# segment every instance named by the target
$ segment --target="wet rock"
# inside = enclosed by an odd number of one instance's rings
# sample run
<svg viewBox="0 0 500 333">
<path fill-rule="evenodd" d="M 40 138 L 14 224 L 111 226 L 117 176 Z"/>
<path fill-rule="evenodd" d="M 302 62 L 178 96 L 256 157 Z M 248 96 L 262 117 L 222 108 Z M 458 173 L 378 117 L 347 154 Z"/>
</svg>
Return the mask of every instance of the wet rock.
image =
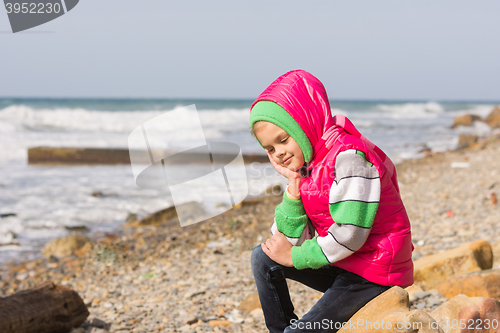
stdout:
<svg viewBox="0 0 500 333">
<path fill-rule="evenodd" d="M 465 115 L 456 117 L 454 120 L 452 127 L 453 128 L 455 128 L 461 126 L 472 126 L 474 122 L 474 121 L 478 121 L 481 120 L 481 117 L 476 115 L 467 114 Z"/>
<path fill-rule="evenodd" d="M 409 301 L 408 294 L 401 287 L 393 287 L 372 300 L 357 312 L 344 327 L 337 332 L 342 333 L 372 333 L 396 331 L 399 332 L 425 332 L 429 333 L 434 332 L 442 332 L 442 330 L 430 328 L 433 324 L 436 325 L 434 319 L 425 312 L 421 310 L 417 310 L 409 311 Z"/>
<path fill-rule="evenodd" d="M 439 324 L 445 333 L 456 333 L 476 331 L 487 332 L 497 332 L 498 325 L 494 327 L 490 324 L 496 320 L 498 324 L 500 321 L 500 303 L 492 298 L 474 297 L 468 297 L 464 295 L 457 295 L 433 311 L 430 314 Z M 486 322 L 490 322 L 489 329 L 486 329 Z M 461 323 L 465 323 L 465 328 L 460 326 Z M 472 323 L 472 330 L 467 330 Z"/>
<path fill-rule="evenodd" d="M 485 119 L 484 121 L 492 128 L 499 128 L 500 126 L 500 108 L 499 106 L 495 106 L 493 110 L 491 112 Z"/>
<path fill-rule="evenodd" d="M 449 298 L 462 294 L 471 297 L 483 297 L 500 299 L 500 269 L 493 269 L 464 275 L 451 277 L 436 287 L 440 293 Z"/>
<path fill-rule="evenodd" d="M 45 257 L 49 257 L 53 256 L 57 257 L 69 255 L 74 254 L 83 247 L 88 244 L 91 244 L 91 240 L 87 237 L 82 235 L 71 235 L 66 237 L 56 239 L 46 244 L 42 251 L 42 252 Z"/>
<path fill-rule="evenodd" d="M 449 277 L 458 274 L 462 274 L 492 268 L 492 251 L 490 243 L 483 240 L 478 240 L 444 252 L 424 257 L 414 262 L 414 277 L 415 283 L 419 285 L 425 290 L 434 288 Z"/>
</svg>

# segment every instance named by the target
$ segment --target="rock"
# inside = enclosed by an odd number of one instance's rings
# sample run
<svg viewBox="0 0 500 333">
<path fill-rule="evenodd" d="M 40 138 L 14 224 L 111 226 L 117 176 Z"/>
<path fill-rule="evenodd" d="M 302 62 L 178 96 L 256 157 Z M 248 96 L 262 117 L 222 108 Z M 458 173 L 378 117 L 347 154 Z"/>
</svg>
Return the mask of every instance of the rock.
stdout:
<svg viewBox="0 0 500 333">
<path fill-rule="evenodd" d="M 500 269 L 495 269 L 451 277 L 447 280 L 437 286 L 438 291 L 446 297 L 451 298 L 460 294 L 463 294 L 470 297 L 485 297 L 489 298 L 500 299 Z"/>
<path fill-rule="evenodd" d="M 42 252 L 45 257 L 56 256 L 62 256 L 74 254 L 83 247 L 87 244 L 91 244 L 91 240 L 87 237 L 82 235 L 71 235 L 66 237 L 60 238 L 53 240 L 44 246 Z"/>
<path fill-rule="evenodd" d="M 264 321 L 264 317 L 263 310 L 260 308 L 256 308 L 250 312 L 250 316 L 256 321 Z"/>
<path fill-rule="evenodd" d="M 500 268 L 500 241 L 498 241 L 492 246 L 493 258 L 493 268 Z"/>
<path fill-rule="evenodd" d="M 500 108 L 497 104 L 497 106 L 495 106 L 491 113 L 486 117 L 484 121 L 492 128 L 499 128 L 500 126 Z"/>
<path fill-rule="evenodd" d="M 105 233 L 105 235 L 104 237 L 97 240 L 97 243 L 101 244 L 110 245 L 111 245 L 121 240 L 119 236 L 115 234 L 111 233 Z"/>
<path fill-rule="evenodd" d="M 465 115 L 456 117 L 452 126 L 452 128 L 455 128 L 461 126 L 472 126 L 474 121 L 476 121 L 481 120 L 480 116 L 468 114 Z"/>
<path fill-rule="evenodd" d="M 255 309 L 260 309 L 261 307 L 260 301 L 259 298 L 258 293 L 255 293 L 250 295 L 240 304 L 239 309 L 246 312 L 251 312 Z"/>
<path fill-rule="evenodd" d="M 444 332 L 436 328 L 431 328 L 432 325 L 437 326 L 434 319 L 425 312 L 421 310 L 417 310 L 409 311 L 409 302 L 408 293 L 400 287 L 392 287 L 392 288 L 378 296 L 367 304 L 357 312 L 353 316 L 345 326 L 338 331 L 340 333 L 361 333 L 394 332 L 423 332 L 427 333 L 436 332 Z"/>
<path fill-rule="evenodd" d="M 242 316 L 240 311 L 236 309 L 233 309 L 230 314 L 226 314 L 226 318 L 229 319 L 227 320 L 233 323 L 237 323 L 239 324 L 243 322 L 244 320 L 244 318 Z"/>
<path fill-rule="evenodd" d="M 93 248 L 93 244 L 89 242 L 90 243 L 87 243 L 79 249 L 75 251 L 75 253 L 79 258 L 86 256 Z"/>
<path fill-rule="evenodd" d="M 93 318 L 90 323 L 90 326 L 98 328 L 107 329 L 111 326 L 104 321 L 98 318 Z"/>
<path fill-rule="evenodd" d="M 492 265 L 492 252 L 491 245 L 487 242 L 483 240 L 478 240 L 473 242 L 465 244 L 457 248 L 449 250 L 445 252 L 427 256 L 417 260 L 414 263 L 414 277 L 415 283 L 420 285 L 424 290 L 433 289 L 439 284 L 454 275 L 484 270 L 485 269 L 491 269 Z"/>
<path fill-rule="evenodd" d="M 414 293 L 414 297 L 417 299 L 422 299 L 427 297 L 431 295 L 431 293 L 427 291 L 419 291 L 421 292 L 416 292 Z"/>
<path fill-rule="evenodd" d="M 0 332 L 5 333 L 23 332 L 26 333 L 66 333 L 72 328 L 77 327 L 84 323 L 89 313 L 81 297 L 73 290 L 61 285 L 56 285 L 49 280 L 33 288 L 21 291 L 7 297 L 0 298 Z"/>
<path fill-rule="evenodd" d="M 115 197 L 118 196 L 114 193 L 109 193 L 107 194 L 101 191 L 93 191 L 91 194 L 91 196 L 96 197 Z"/>
<path fill-rule="evenodd" d="M 464 149 L 469 147 L 475 144 L 478 140 L 478 136 L 476 135 L 472 135 L 461 133 L 463 134 L 460 134 L 457 147 L 459 149 Z"/>
<path fill-rule="evenodd" d="M 468 297 L 464 295 L 457 295 L 434 310 L 430 314 L 439 324 L 445 333 L 478 332 L 498 332 L 499 323 L 495 327 L 493 322 L 500 323 L 500 303 L 492 298 L 474 297 Z M 461 323 L 465 323 L 465 327 L 460 328 Z M 486 329 L 488 321 L 490 329 Z"/>
<path fill-rule="evenodd" d="M 409 301 L 412 302 L 416 300 L 415 294 L 419 292 L 422 292 L 423 290 L 421 287 L 415 284 L 412 285 L 404 289 L 408 294 L 409 296 Z"/>
<path fill-rule="evenodd" d="M 80 225 L 76 226 L 65 226 L 65 229 L 71 231 L 76 231 L 87 232 L 91 230 L 87 227 L 83 225 Z"/>
<path fill-rule="evenodd" d="M 90 329 L 86 330 L 86 332 L 84 333 L 108 333 L 108 331 L 104 329 L 95 327 L 91 327 Z"/>
<path fill-rule="evenodd" d="M 231 324 L 231 322 L 226 320 L 210 320 L 209 323 L 210 326 L 227 326 Z"/>
</svg>

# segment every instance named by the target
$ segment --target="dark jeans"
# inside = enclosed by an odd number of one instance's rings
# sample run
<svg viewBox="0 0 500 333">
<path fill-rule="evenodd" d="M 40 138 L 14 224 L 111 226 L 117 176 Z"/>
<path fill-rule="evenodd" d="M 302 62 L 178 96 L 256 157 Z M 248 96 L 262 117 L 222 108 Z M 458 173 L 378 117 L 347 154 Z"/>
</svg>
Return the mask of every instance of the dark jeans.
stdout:
<svg viewBox="0 0 500 333">
<path fill-rule="evenodd" d="M 286 267 L 276 263 L 264 253 L 259 245 L 253 249 L 251 260 L 252 269 L 265 318 L 266 325 L 270 332 L 336 332 L 341 327 L 341 323 L 347 322 L 361 307 L 380 294 L 390 288 L 369 281 L 360 276 L 337 267 L 328 265 L 318 269 L 307 269 L 299 270 L 293 267 Z M 294 307 L 291 301 L 287 284 L 286 278 L 291 279 L 324 293 L 315 305 L 299 321 L 294 312 Z"/>
</svg>

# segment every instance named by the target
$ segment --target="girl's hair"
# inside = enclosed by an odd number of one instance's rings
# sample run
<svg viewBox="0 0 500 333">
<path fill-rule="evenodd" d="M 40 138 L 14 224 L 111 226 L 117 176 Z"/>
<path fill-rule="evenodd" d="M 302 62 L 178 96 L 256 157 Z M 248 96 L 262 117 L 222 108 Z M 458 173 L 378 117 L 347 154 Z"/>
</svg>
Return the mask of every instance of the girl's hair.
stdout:
<svg viewBox="0 0 500 333">
<path fill-rule="evenodd" d="M 250 132 L 253 137 L 257 137 L 256 136 L 255 132 L 257 127 L 259 127 L 258 123 L 262 123 L 262 120 L 257 120 L 259 121 L 254 122 L 252 126 L 250 128 Z"/>
</svg>

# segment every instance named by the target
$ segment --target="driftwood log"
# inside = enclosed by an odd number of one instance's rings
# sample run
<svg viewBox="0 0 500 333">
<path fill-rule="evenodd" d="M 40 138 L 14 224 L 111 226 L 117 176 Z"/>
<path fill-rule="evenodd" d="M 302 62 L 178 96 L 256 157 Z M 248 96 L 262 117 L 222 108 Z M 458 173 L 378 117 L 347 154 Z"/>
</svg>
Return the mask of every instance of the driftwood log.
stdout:
<svg viewBox="0 0 500 333">
<path fill-rule="evenodd" d="M 52 281 L 47 281 L 31 289 L 23 290 L 7 297 L 0 298 L 0 332 L 5 333 L 68 333 L 72 328 L 77 327 L 84 323 L 89 314 L 88 309 L 78 294 L 73 290 L 67 287 L 60 285 L 55 285 Z"/>
</svg>

